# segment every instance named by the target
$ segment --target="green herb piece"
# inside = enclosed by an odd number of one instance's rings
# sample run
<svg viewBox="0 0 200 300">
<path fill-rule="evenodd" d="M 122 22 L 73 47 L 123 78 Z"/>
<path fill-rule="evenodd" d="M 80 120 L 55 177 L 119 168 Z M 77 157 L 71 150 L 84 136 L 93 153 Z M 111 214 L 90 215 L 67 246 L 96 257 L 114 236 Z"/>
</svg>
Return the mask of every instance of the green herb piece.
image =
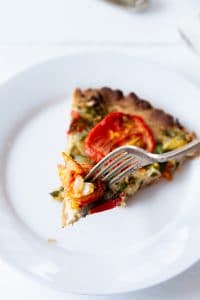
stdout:
<svg viewBox="0 0 200 300">
<path fill-rule="evenodd" d="M 59 188 L 61 189 L 55 190 L 49 194 L 54 198 L 54 200 L 58 201 L 62 201 L 63 199 L 63 194 L 64 188 L 62 187 Z"/>
<path fill-rule="evenodd" d="M 158 172 L 152 172 L 151 177 L 156 177 L 158 174 Z"/>
<path fill-rule="evenodd" d="M 161 154 L 165 152 L 164 148 L 163 150 L 163 145 L 161 144 L 157 144 L 155 149 L 154 152 L 156 154 Z"/>
<path fill-rule="evenodd" d="M 176 136 L 177 134 L 175 130 L 170 128 L 171 129 L 167 129 L 163 130 L 163 134 L 168 137 L 172 137 L 171 138 Z"/>
<path fill-rule="evenodd" d="M 129 185 L 127 183 L 123 182 L 119 184 L 118 188 L 118 192 L 120 192 L 124 191 L 124 189 Z"/>
</svg>

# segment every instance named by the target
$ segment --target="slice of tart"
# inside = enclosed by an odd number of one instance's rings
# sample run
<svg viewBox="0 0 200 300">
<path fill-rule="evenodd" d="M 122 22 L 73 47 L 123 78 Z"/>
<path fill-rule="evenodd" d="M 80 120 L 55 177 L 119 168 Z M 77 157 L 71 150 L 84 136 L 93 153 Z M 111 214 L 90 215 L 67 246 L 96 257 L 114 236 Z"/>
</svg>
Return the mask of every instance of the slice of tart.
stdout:
<svg viewBox="0 0 200 300">
<path fill-rule="evenodd" d="M 180 124 L 178 120 L 162 110 L 155 108 L 148 102 L 138 97 L 134 92 L 126 96 L 119 90 L 113 90 L 109 88 L 102 88 L 100 89 L 75 90 L 72 97 L 71 123 L 67 133 L 68 138 L 67 149 L 63 152 L 64 164 L 58 166 L 59 175 L 61 182 L 61 188 L 51 193 L 54 198 L 63 202 L 62 217 L 62 226 L 64 227 L 77 221 L 82 217 L 119 206 L 124 206 L 129 196 L 134 194 L 142 187 L 158 181 L 162 177 L 171 180 L 174 172 L 182 161 L 170 161 L 166 163 L 159 164 L 157 163 L 138 170 L 132 174 L 127 176 L 110 189 L 101 179 L 95 182 L 85 182 L 84 178 L 90 169 L 107 154 L 116 148 L 123 145 L 134 145 L 142 148 L 150 152 L 159 153 L 167 152 L 182 146 L 191 141 L 196 137 L 194 133 L 188 131 Z"/>
</svg>

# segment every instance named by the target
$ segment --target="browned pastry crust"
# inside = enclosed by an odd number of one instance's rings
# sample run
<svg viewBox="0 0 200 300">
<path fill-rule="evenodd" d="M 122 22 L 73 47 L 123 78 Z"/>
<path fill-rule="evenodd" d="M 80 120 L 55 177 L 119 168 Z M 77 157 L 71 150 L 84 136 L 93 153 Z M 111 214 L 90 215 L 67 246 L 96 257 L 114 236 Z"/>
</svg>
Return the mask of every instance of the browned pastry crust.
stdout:
<svg viewBox="0 0 200 300">
<path fill-rule="evenodd" d="M 125 96 L 121 90 L 114 90 L 108 87 L 104 87 L 99 89 L 88 89 L 84 90 L 78 89 L 75 90 L 73 96 L 73 103 L 75 108 L 82 103 L 84 106 L 86 103 L 91 103 L 91 106 L 100 103 L 105 105 L 108 112 L 114 111 L 118 111 L 130 114 L 136 114 L 142 117 L 152 130 L 156 142 L 163 142 L 163 131 L 166 129 L 173 128 L 184 132 L 188 136 L 188 141 L 194 138 L 196 136 L 192 133 L 189 133 L 179 122 L 176 118 L 162 110 L 154 107 L 147 101 L 140 98 L 134 93 L 132 92 Z"/>
</svg>

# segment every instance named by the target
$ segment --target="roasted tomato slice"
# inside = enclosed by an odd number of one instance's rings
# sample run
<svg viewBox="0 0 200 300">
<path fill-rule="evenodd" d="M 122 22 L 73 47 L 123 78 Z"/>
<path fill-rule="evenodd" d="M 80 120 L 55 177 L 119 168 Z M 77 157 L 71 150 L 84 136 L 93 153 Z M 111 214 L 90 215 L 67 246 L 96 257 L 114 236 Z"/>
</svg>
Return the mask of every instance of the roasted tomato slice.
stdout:
<svg viewBox="0 0 200 300">
<path fill-rule="evenodd" d="M 91 214 L 98 213 L 103 211 L 112 209 L 118 206 L 121 206 L 122 202 L 122 200 L 119 196 L 118 198 L 108 200 L 107 199 L 104 203 L 100 204 L 97 206 L 91 209 L 90 208 L 89 214 Z"/>
<path fill-rule="evenodd" d="M 63 155 L 65 161 L 65 165 L 59 165 L 58 167 L 59 171 L 59 175 L 61 180 L 64 191 L 65 196 L 69 198 L 71 203 L 72 208 L 76 208 L 84 206 L 89 204 L 98 200 L 103 196 L 105 189 L 105 183 L 99 180 L 93 183 L 88 182 L 84 182 L 84 177 L 87 173 L 91 167 L 91 165 L 85 164 L 81 165 L 64 152 Z"/>
<path fill-rule="evenodd" d="M 94 192 L 85 196 L 82 196 L 77 198 L 73 197 L 72 202 L 72 206 L 77 207 L 77 206 L 80 207 L 87 205 L 98 200 L 103 196 L 105 189 L 105 184 L 101 181 L 97 181 L 94 183 L 95 187 Z"/>
<path fill-rule="evenodd" d="M 155 147 L 155 142 L 151 131 L 149 127 L 140 116 L 135 115 L 131 115 L 119 112 L 112 112 L 108 115 L 90 131 L 85 141 L 85 146 L 86 152 L 90 158 L 97 162 L 105 156 L 114 149 L 120 146 L 125 145 L 134 145 L 142 148 L 150 152 L 153 152 Z"/>
<path fill-rule="evenodd" d="M 67 132 L 67 134 L 70 134 L 74 132 L 79 132 L 79 133 L 83 131 L 87 126 L 88 121 L 81 117 L 81 116 L 78 112 L 74 111 L 71 112 L 71 117 L 72 119 L 70 124 L 69 129 Z"/>
</svg>

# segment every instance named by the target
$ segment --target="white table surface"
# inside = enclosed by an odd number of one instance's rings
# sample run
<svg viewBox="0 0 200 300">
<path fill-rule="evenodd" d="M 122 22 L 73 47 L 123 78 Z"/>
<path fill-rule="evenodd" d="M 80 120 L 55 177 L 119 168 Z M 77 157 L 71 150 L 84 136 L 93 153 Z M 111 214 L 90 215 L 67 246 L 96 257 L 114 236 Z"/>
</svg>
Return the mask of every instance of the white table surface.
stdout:
<svg viewBox="0 0 200 300">
<path fill-rule="evenodd" d="M 200 9 L 200 0 L 152 0 L 152 7 L 145 12 L 139 14 L 108 5 L 102 0 L 35 0 L 29 1 L 21 0 L 15 1 L 9 0 L 5 1 L 0 0 L 0 79 L 2 83 L 10 77 L 29 66 L 56 56 L 65 54 L 75 50 L 84 49 L 105 49 L 120 50 L 137 55 L 144 56 L 165 64 L 183 73 L 185 77 L 192 81 L 197 85 L 200 85 L 200 58 L 188 50 L 178 35 L 177 28 L 180 19 L 186 15 Z M 108 297 L 83 296 L 60 293 L 34 282 L 9 266 L 0 258 L 0 299 L 9 300 L 14 299 L 39 299 L 58 300 L 67 299 L 71 300 L 108 299 L 161 300 L 200 300 L 200 262 L 176 278 L 152 288 L 130 294 Z"/>
</svg>

